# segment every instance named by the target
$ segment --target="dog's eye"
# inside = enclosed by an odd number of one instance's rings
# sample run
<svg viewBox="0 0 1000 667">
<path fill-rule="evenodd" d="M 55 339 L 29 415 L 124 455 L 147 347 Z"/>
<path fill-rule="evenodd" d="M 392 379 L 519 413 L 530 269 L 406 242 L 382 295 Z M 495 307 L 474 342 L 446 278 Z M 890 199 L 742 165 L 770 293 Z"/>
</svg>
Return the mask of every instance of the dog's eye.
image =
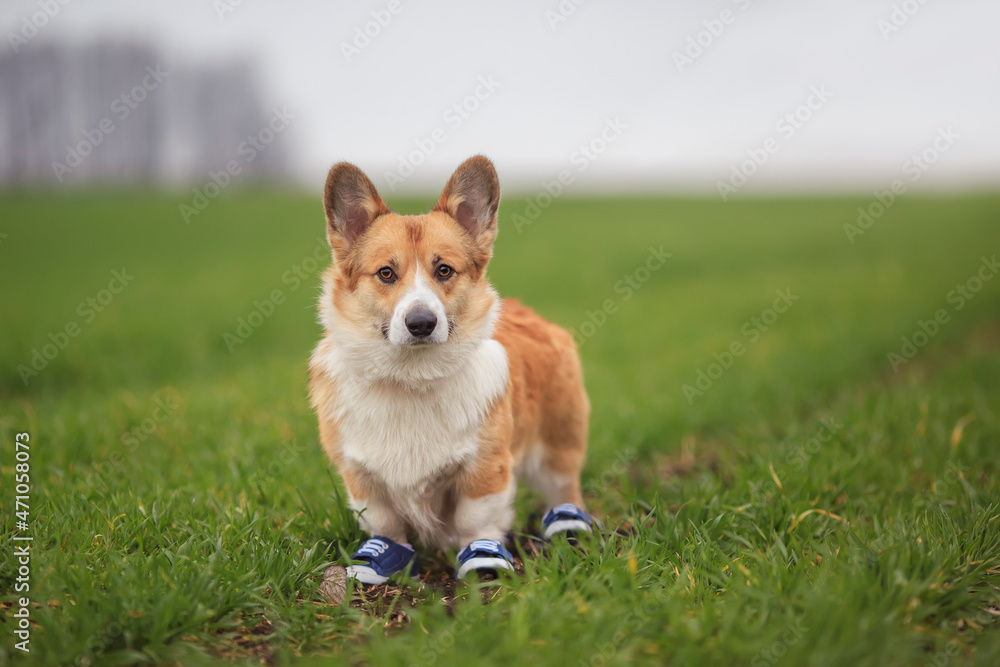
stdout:
<svg viewBox="0 0 1000 667">
<path fill-rule="evenodd" d="M 446 279 L 450 277 L 455 271 L 448 265 L 440 264 L 437 269 L 437 276 L 442 279 Z"/>
<path fill-rule="evenodd" d="M 390 283 L 395 281 L 395 274 L 393 270 L 389 267 L 383 267 L 378 270 L 377 274 L 383 282 Z"/>
</svg>

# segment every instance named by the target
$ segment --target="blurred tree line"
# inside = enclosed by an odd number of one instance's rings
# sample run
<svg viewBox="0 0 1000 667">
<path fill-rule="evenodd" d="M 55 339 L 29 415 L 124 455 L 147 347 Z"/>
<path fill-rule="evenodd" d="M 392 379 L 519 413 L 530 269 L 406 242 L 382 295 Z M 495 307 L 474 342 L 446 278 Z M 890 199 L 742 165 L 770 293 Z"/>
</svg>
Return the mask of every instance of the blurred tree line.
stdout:
<svg viewBox="0 0 1000 667">
<path fill-rule="evenodd" d="M 171 65 L 151 47 L 124 43 L 98 43 L 89 45 L 41 44 L 0 56 L 0 185 L 11 186 L 82 183 L 177 185 L 204 181 L 210 171 L 218 170 L 237 157 L 238 146 L 267 127 L 274 110 L 265 103 L 256 69 L 248 60 L 192 66 Z M 244 166 L 239 179 L 278 179 L 289 173 L 288 137 L 279 136 Z"/>
</svg>

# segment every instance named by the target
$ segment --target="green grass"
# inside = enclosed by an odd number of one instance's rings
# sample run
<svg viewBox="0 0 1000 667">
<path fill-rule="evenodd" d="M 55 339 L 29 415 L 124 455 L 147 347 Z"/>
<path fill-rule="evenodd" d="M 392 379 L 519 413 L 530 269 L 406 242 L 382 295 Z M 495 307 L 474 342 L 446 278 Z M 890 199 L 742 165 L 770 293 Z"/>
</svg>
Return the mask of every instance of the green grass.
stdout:
<svg viewBox="0 0 1000 667">
<path fill-rule="evenodd" d="M 990 281 L 958 311 L 946 296 L 1000 249 L 1000 196 L 903 199 L 852 245 L 842 229 L 864 200 L 559 200 L 518 235 L 510 222 L 525 202 L 513 194 L 505 200 L 491 278 L 502 294 L 519 297 L 553 320 L 590 335 L 581 349 L 593 410 L 590 454 L 584 480 L 588 504 L 612 531 L 582 552 L 563 546 L 525 560 L 526 574 L 487 597 L 468 586 L 390 587 L 342 606 L 326 605 L 318 591 L 323 571 L 361 539 L 320 448 L 306 396 L 306 359 L 317 338 L 315 277 L 296 282 L 294 268 L 316 252 L 325 257 L 321 207 L 316 197 L 246 192 L 218 200 L 186 226 L 177 211 L 178 198 L 147 194 L 8 195 L 0 201 L 1 282 L 0 457 L 0 592 L 5 632 L 0 664 L 90 664 L 239 662 L 387 664 L 569 664 L 932 665 L 996 664 L 1000 653 L 996 614 L 1000 601 L 1000 493 L 997 461 L 1000 442 L 1000 276 Z M 29 656 L 13 649 L 14 433 L 31 433 L 32 636 Z M 886 358 L 941 308 L 950 320 L 897 374 Z M 223 337 L 276 289 L 284 301 L 232 353 Z M 17 370 L 72 321 L 81 330 L 27 385 Z M 627 299 L 616 283 L 635 272 L 660 245 L 673 256 Z M 740 330 L 773 304 L 778 289 L 799 297 L 754 341 Z M 122 267 L 135 278 L 93 319 L 77 305 L 99 294 Z M 441 580 L 452 555 L 426 552 L 422 565 Z M 745 349 L 721 375 L 710 364 L 736 341 Z M 701 371 L 718 375 L 702 395 L 684 395 Z M 608 299 L 613 307 L 602 327 L 584 325 Z M 520 528 L 534 509 L 527 495 L 518 499 Z M 389 202 L 407 213 L 426 209 L 429 202 Z"/>
</svg>

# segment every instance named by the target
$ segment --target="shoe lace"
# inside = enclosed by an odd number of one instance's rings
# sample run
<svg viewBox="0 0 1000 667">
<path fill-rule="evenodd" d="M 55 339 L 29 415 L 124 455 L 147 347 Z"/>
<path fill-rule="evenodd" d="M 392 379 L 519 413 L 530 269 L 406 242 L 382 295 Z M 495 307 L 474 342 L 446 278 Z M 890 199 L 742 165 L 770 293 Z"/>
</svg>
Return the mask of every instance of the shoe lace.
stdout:
<svg viewBox="0 0 1000 667">
<path fill-rule="evenodd" d="M 362 546 L 358 551 L 358 555 L 364 555 L 376 558 L 384 553 L 388 548 L 390 546 L 381 540 L 369 539 Z"/>
<path fill-rule="evenodd" d="M 574 505 L 570 503 L 563 503 L 553 508 L 553 512 L 557 513 L 578 514 L 582 511 Z"/>
</svg>

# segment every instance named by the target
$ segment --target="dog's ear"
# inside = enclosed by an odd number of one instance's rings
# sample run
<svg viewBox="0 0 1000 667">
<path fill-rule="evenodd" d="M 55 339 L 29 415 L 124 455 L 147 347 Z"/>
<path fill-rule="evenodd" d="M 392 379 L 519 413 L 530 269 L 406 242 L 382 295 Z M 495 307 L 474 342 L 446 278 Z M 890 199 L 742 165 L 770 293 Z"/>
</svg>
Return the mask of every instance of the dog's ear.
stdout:
<svg viewBox="0 0 1000 667">
<path fill-rule="evenodd" d="M 324 205 L 327 223 L 327 234 L 329 242 L 335 253 L 339 254 L 346 253 L 359 237 L 364 234 L 375 219 L 384 214 L 391 212 L 379 195 L 374 185 L 360 169 L 350 163 L 340 163 L 331 168 L 326 181 L 324 193 Z"/>
<path fill-rule="evenodd" d="M 479 155 L 469 159 L 459 166 L 449 180 L 434 210 L 444 212 L 452 217 L 482 245 L 492 245 L 497 233 L 497 217 L 500 198 L 500 190 L 499 181 L 494 166 L 486 157 Z"/>
</svg>

